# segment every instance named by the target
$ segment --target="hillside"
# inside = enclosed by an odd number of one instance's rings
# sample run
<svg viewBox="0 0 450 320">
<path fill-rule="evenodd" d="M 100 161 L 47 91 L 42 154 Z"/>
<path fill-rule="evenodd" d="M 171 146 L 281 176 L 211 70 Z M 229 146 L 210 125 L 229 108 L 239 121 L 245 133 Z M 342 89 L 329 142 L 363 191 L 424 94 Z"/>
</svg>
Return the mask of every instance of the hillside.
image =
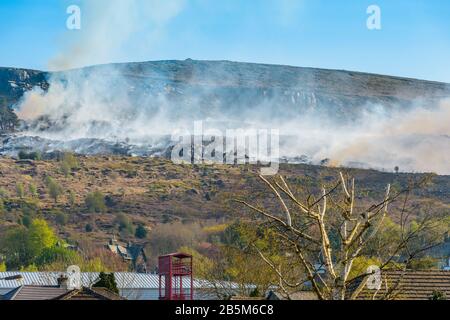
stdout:
<svg viewBox="0 0 450 320">
<path fill-rule="evenodd" d="M 261 183 L 257 176 L 257 168 L 245 166 L 180 166 L 163 159 L 119 157 L 78 157 L 79 166 L 66 176 L 61 169 L 61 163 L 55 160 L 41 161 L 18 161 L 6 158 L 0 159 L 0 188 L 6 210 L 2 216 L 0 225 L 4 227 L 16 224 L 24 214 L 22 208 L 29 207 L 33 215 L 41 215 L 55 226 L 64 238 L 77 239 L 85 234 L 85 226 L 90 223 L 95 229 L 88 237 L 100 244 L 104 243 L 114 234 L 119 234 L 115 220 L 117 214 L 124 212 L 135 226 L 142 224 L 151 229 L 159 224 L 177 221 L 185 223 L 194 222 L 217 224 L 236 219 L 246 219 L 251 217 L 243 214 L 245 210 L 232 201 L 236 199 L 247 199 L 251 202 L 265 204 L 277 211 L 276 200 L 267 196 L 267 189 Z M 351 169 L 346 171 L 356 178 L 360 203 L 362 207 L 383 198 L 386 185 L 391 182 L 398 191 L 410 181 L 420 179 L 421 175 L 384 173 L 375 171 Z M 338 175 L 338 169 L 305 165 L 282 165 L 280 172 L 300 195 L 308 192 L 317 193 L 321 184 L 331 185 Z M 410 198 L 411 206 L 417 205 L 414 215 L 430 208 L 431 212 L 437 214 L 448 214 L 450 209 L 450 176 L 435 176 L 432 183 L 425 189 L 416 191 Z M 99 190 L 106 198 L 107 211 L 103 213 L 91 213 L 86 209 L 85 200 L 88 193 Z M 49 175 L 62 186 L 63 193 L 56 204 L 49 194 L 45 180 Z M 55 221 L 58 210 L 69 214 L 69 219 L 63 226 Z M 22 199 L 18 198 L 17 187 L 20 183 L 25 191 Z M 28 191 L 30 185 L 34 185 L 37 190 L 35 197 Z M 124 240 L 135 240 L 133 235 L 122 235 Z M 74 203 L 70 205 L 70 190 L 75 196 Z M 393 211 L 395 217 L 398 213 L 394 204 Z"/>
<path fill-rule="evenodd" d="M 20 69 L 0 68 L 0 96 L 6 97 L 9 104 L 16 104 L 24 92 L 36 86 L 47 89 L 49 79 L 53 76 L 69 79 L 81 75 L 85 77 L 95 73 L 97 81 L 120 77 L 119 85 L 131 95 L 139 95 L 143 92 L 152 95 L 160 93 L 168 94 L 170 100 L 186 108 L 194 101 L 198 102 L 200 111 L 207 104 L 215 110 L 219 109 L 231 112 L 245 106 L 248 110 L 270 100 L 272 112 L 285 115 L 296 114 L 312 109 L 346 119 L 365 106 L 381 105 L 391 108 L 410 107 L 419 101 L 431 105 L 443 97 L 450 97 L 450 85 L 443 83 L 346 71 L 246 63 L 240 63 L 225 61 L 197 61 L 188 59 L 184 61 L 162 61 L 96 66 L 59 73 L 51 73 Z"/>
<path fill-rule="evenodd" d="M 400 172 L 437 172 L 425 188 L 414 191 L 408 199 L 408 217 L 414 218 L 429 213 L 436 217 L 450 216 L 450 193 L 449 158 L 448 105 L 441 102 L 450 96 L 450 84 L 354 72 L 219 61 L 201 61 L 185 60 L 118 64 L 97 66 L 57 73 L 0 68 L 0 103 L 13 106 L 23 121 L 17 132 L 3 135 L 0 147 L 0 194 L 3 206 L 0 216 L 0 233 L 17 225 L 27 225 L 38 216 L 47 220 L 61 238 L 73 244 L 86 239 L 101 247 L 114 236 L 124 243 L 150 244 L 153 260 L 160 253 L 176 250 L 195 238 L 196 245 L 209 248 L 218 239 L 204 236 L 203 228 L 222 230 L 232 222 L 253 219 L 248 211 L 234 201 L 241 198 L 279 213 L 279 205 L 258 178 L 258 167 L 253 165 L 176 165 L 167 159 L 173 145 L 170 135 L 176 129 L 189 127 L 197 120 L 208 122 L 215 128 L 247 128 L 250 122 L 259 128 L 284 128 L 280 141 L 281 173 L 300 197 L 320 193 L 322 185 L 333 186 L 341 170 L 356 178 L 358 210 L 382 200 L 388 183 L 395 190 L 400 190 L 413 180 L 420 180 L 425 174 Z M 76 165 L 64 163 L 59 158 L 62 150 L 76 153 Z M 29 153 L 38 150 L 40 160 L 17 160 L 19 152 Z M 402 201 L 390 205 L 393 221 L 398 222 Z M 147 236 L 138 237 L 135 232 L 140 227 Z M 350 168 L 377 168 L 381 170 L 345 169 Z M 94 202 L 101 205 L 91 210 Z"/>
</svg>

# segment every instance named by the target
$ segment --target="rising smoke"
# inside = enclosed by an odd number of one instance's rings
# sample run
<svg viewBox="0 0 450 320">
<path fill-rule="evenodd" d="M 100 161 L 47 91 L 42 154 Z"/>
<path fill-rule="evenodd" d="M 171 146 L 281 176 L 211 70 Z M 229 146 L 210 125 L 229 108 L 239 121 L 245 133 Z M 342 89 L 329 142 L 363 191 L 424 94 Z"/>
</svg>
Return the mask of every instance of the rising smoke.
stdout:
<svg viewBox="0 0 450 320">
<path fill-rule="evenodd" d="M 163 84 L 173 82 L 173 77 L 165 79 L 166 74 L 161 74 L 155 83 L 140 83 L 136 73 L 129 74 L 129 70 L 120 65 L 106 65 L 100 67 L 53 73 L 49 80 L 50 86 L 48 91 L 36 88 L 25 95 L 18 109 L 19 117 L 31 123 L 25 135 L 36 136 L 62 141 L 91 138 L 140 144 L 154 143 L 154 136 L 169 135 L 176 129 L 191 129 L 194 120 L 214 121 L 225 128 L 238 126 L 247 128 L 279 129 L 282 136 L 290 137 L 282 142 L 281 155 L 291 158 L 305 155 L 314 164 L 328 158 L 331 166 L 359 166 L 369 168 L 392 170 L 398 165 L 402 171 L 435 172 L 441 174 L 450 174 L 450 101 L 444 101 L 432 108 L 417 106 L 407 112 L 382 106 L 360 107 L 368 112 L 362 112 L 350 122 L 340 122 L 329 115 L 319 114 L 313 111 L 290 111 L 275 98 L 245 108 L 241 105 L 221 107 L 207 87 L 194 94 Z M 146 1 L 147 5 L 138 0 L 128 1 L 86 1 L 85 13 L 96 14 L 96 18 L 84 26 L 83 36 L 49 63 L 52 69 L 70 69 L 86 65 L 121 60 L 122 50 L 130 38 L 143 31 L 150 25 L 152 31 L 140 51 L 145 53 L 151 51 L 151 44 L 164 35 L 164 27 L 183 9 L 184 1 Z M 224 70 L 222 78 L 233 78 Z M 111 31 L 111 20 L 115 26 Z M 177 100 L 173 95 L 184 98 Z M 208 84 L 211 88 L 218 84 Z M 208 101 L 206 108 L 204 101 Z"/>
</svg>

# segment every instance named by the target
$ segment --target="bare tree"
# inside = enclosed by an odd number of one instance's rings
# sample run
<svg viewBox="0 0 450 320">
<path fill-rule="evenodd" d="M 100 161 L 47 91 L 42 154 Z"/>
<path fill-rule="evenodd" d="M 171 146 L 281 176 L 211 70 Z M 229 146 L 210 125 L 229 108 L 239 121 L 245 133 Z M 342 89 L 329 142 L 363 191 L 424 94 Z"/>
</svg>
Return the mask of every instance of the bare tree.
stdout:
<svg viewBox="0 0 450 320">
<path fill-rule="evenodd" d="M 289 298 L 291 293 L 299 290 L 308 281 L 320 300 L 339 300 L 355 298 L 349 292 L 349 284 L 356 278 L 350 276 L 355 259 L 362 256 L 369 243 L 379 234 L 385 220 L 390 214 L 390 204 L 404 196 L 404 204 L 400 215 L 401 235 L 389 252 L 384 252 L 384 260 L 379 267 L 382 270 L 397 261 L 399 257 L 403 258 L 401 265 L 405 268 L 409 261 L 422 252 L 436 245 L 436 243 L 431 243 L 419 248 L 411 248 L 410 243 L 424 232 L 433 227 L 433 220 L 427 215 L 413 229 L 406 227 L 411 220 L 406 208 L 406 202 L 411 191 L 424 185 L 429 179 L 425 178 L 417 182 L 411 182 L 405 189 L 395 192 L 387 184 L 383 200 L 369 206 L 357 205 L 355 179 L 347 179 L 341 172 L 338 180 L 327 190 L 324 186 L 319 196 L 310 195 L 303 201 L 291 191 L 292 190 L 281 175 L 270 180 L 262 176 L 260 178 L 277 200 L 281 212 L 274 214 L 258 205 L 253 205 L 243 200 L 236 200 L 255 213 L 260 225 L 270 229 L 274 237 L 283 244 L 284 254 L 294 259 L 298 267 L 304 269 L 305 279 L 295 281 L 262 251 L 255 244 L 254 248 L 260 256 L 273 270 L 279 278 L 278 288 Z"/>
</svg>

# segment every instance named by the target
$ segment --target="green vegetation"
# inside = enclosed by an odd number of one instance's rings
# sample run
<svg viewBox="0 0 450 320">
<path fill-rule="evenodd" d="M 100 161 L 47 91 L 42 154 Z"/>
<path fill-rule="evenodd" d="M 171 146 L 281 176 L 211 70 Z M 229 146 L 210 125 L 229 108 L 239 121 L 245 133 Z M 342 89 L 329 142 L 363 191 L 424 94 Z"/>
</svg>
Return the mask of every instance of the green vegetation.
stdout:
<svg viewBox="0 0 450 320">
<path fill-rule="evenodd" d="M 0 188 L 0 198 L 4 198 L 8 197 L 8 191 L 3 188 Z"/>
<path fill-rule="evenodd" d="M 42 157 L 40 152 L 32 152 L 28 153 L 22 150 L 18 154 L 19 159 L 22 160 L 41 160 Z"/>
<path fill-rule="evenodd" d="M 27 230 L 25 227 L 18 227 L 8 230 L 2 239 L 1 238 L 0 247 L 1 252 L 5 257 L 5 262 L 9 269 L 23 267 L 33 264 L 43 251 L 45 249 L 55 246 L 57 242 L 56 236 L 47 224 L 45 220 L 35 219 L 31 224 Z"/>
<path fill-rule="evenodd" d="M 370 266 L 380 266 L 381 262 L 379 258 L 373 257 L 375 258 L 370 258 L 363 256 L 359 257 L 358 257 L 354 260 L 352 268 L 349 277 L 349 279 L 353 279 L 363 274 L 365 274 Z"/>
<path fill-rule="evenodd" d="M 116 217 L 115 222 L 118 226 L 118 228 L 119 232 L 125 236 L 133 235 L 134 231 L 133 225 L 128 216 L 122 213 L 119 213 Z"/>
<path fill-rule="evenodd" d="M 86 196 L 85 203 L 87 208 L 89 212 L 94 213 L 101 213 L 105 212 L 107 208 L 106 207 L 105 196 L 100 191 L 96 191 L 92 193 L 90 193 Z"/>
<path fill-rule="evenodd" d="M 1 217 L 5 212 L 4 202 L 3 199 L 0 198 L 0 219 Z"/>
<path fill-rule="evenodd" d="M 95 287 L 105 288 L 117 294 L 119 294 L 119 290 L 113 273 L 108 274 L 103 272 L 102 271 L 99 275 L 99 281 L 92 286 Z"/>
<path fill-rule="evenodd" d="M 39 219 L 33 219 L 28 228 L 20 226 L 9 229 L 4 235 L 0 236 L 0 256 L 4 257 L 4 262 L 0 266 L 5 266 L 9 270 L 36 271 L 47 271 L 64 270 L 70 265 L 76 264 L 86 272 L 96 272 L 105 271 L 108 269 L 104 263 L 108 261 L 101 252 L 93 252 L 89 255 L 94 257 L 92 258 L 82 256 L 76 251 L 69 249 L 64 241 L 58 238 L 52 228 L 50 228 L 45 220 Z"/>
<path fill-rule="evenodd" d="M 193 258 L 193 268 L 195 271 L 196 277 L 203 279 L 209 279 L 214 270 L 214 261 L 211 259 L 200 253 L 196 250 L 186 246 L 182 246 L 177 251 L 191 255 Z"/>
<path fill-rule="evenodd" d="M 447 300 L 446 294 L 444 292 L 440 291 L 435 291 L 431 294 L 433 295 L 428 299 L 431 300 Z"/>
<path fill-rule="evenodd" d="M 408 269 L 415 270 L 430 270 L 437 269 L 438 267 L 438 260 L 434 258 L 427 256 L 422 258 L 410 261 L 407 267 Z"/>
<path fill-rule="evenodd" d="M 155 270 L 158 255 L 182 250 L 194 255 L 196 273 L 209 280 L 231 280 L 238 284 L 255 283 L 258 289 L 253 292 L 241 292 L 245 295 L 262 295 L 268 283 L 278 283 L 279 279 L 262 260 L 254 246 L 282 268 L 284 274 L 290 269 L 292 280 L 298 282 L 306 272 L 286 258 L 288 251 L 256 225 L 261 221 L 246 214 L 251 211 L 237 205 L 232 199 L 240 198 L 276 214 L 281 212 L 275 197 L 268 196 L 265 187 L 260 185 L 252 167 L 203 166 L 176 166 L 165 160 L 124 157 L 80 157 L 60 155 L 57 159 L 40 161 L 18 161 L 8 158 L 0 159 L 2 178 L 0 182 L 0 258 L 10 270 L 64 270 L 70 262 L 79 265 L 83 270 L 102 271 L 127 270 L 128 266 L 103 248 L 114 233 L 121 243 L 134 242 L 141 244 L 148 243 L 145 248 L 151 270 Z M 449 218 L 446 223 L 441 217 L 448 215 L 449 202 L 446 191 L 450 186 L 449 177 L 435 177 L 436 181 L 430 188 L 413 193 L 410 197 L 420 212 L 408 208 L 408 227 L 412 230 L 420 228 L 421 217 L 428 209 L 434 216 L 434 224 L 439 225 L 439 232 L 422 233 L 410 243 L 411 251 L 433 241 L 436 235 L 450 229 Z M 354 262 L 350 277 L 366 270 L 368 266 L 385 260 L 388 253 L 395 250 L 395 243 L 401 239 L 400 208 L 403 204 L 399 201 L 389 205 L 394 214 L 387 217 L 378 232 Z M 422 175 L 378 173 L 364 170 L 353 170 L 357 175 L 357 198 L 361 200 L 361 208 L 369 208 L 372 201 L 383 199 L 385 185 L 394 181 L 395 189 L 405 188 L 409 181 Z M 302 197 L 310 193 L 319 194 L 321 185 L 331 185 L 336 169 L 299 165 L 281 165 L 280 170 L 291 185 L 293 193 Z M 63 240 L 57 238 L 57 244 L 32 251 L 28 234 L 36 218 L 45 218 L 60 234 L 68 237 L 65 241 L 78 244 L 89 238 L 95 249 L 78 248 L 83 254 L 71 250 Z M 424 252 L 406 267 L 418 270 L 435 268 L 437 263 Z M 330 228 L 330 240 L 333 250 L 341 245 L 340 232 L 333 232 L 337 223 L 332 213 L 329 218 Z M 16 183 L 23 185 L 22 198 L 17 191 Z M 398 255 L 395 261 L 404 261 L 404 256 Z M 302 219 L 294 222 L 301 226 Z"/>
<path fill-rule="evenodd" d="M 69 215 L 60 211 L 56 211 L 55 214 L 55 220 L 58 225 L 62 226 L 66 225 L 69 220 Z"/>
<path fill-rule="evenodd" d="M 24 198 L 25 194 L 25 189 L 23 183 L 20 183 L 20 182 L 16 184 L 16 192 L 18 197 L 22 199 Z"/>
<path fill-rule="evenodd" d="M 76 195 L 74 191 L 72 190 L 69 191 L 69 195 L 68 197 L 69 203 L 71 207 L 74 207 L 76 203 Z"/>
<path fill-rule="evenodd" d="M 135 233 L 135 237 L 139 239 L 143 239 L 147 238 L 147 235 L 148 233 L 146 229 L 143 225 L 139 225 L 136 229 Z"/>
<path fill-rule="evenodd" d="M 93 226 L 90 224 L 86 224 L 85 229 L 86 232 L 89 233 L 93 231 Z"/>
<path fill-rule="evenodd" d="M 46 187 L 47 185 L 49 195 L 54 201 L 56 203 L 58 202 L 58 198 L 63 194 L 63 189 L 60 184 L 58 184 L 56 180 L 49 176 L 48 176 L 45 181 Z"/>
<path fill-rule="evenodd" d="M 79 164 L 77 159 L 75 155 L 71 153 L 67 152 L 66 152 L 61 155 L 60 160 L 60 167 L 62 172 L 66 177 L 70 174 L 71 174 L 73 170 L 79 168 Z"/>
<path fill-rule="evenodd" d="M 31 183 L 30 185 L 29 183 L 28 190 L 31 197 L 37 197 L 38 193 L 37 192 L 37 188 L 35 184 Z"/>
</svg>

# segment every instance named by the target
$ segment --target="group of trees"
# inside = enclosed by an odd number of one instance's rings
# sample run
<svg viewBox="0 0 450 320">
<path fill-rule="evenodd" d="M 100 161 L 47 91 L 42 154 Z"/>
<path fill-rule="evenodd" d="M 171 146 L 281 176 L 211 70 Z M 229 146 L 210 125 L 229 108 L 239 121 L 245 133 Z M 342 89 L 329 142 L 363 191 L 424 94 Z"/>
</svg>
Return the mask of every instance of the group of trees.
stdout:
<svg viewBox="0 0 450 320">
<path fill-rule="evenodd" d="M 64 240 L 58 238 L 53 229 L 42 219 L 33 219 L 29 227 L 21 226 L 14 227 L 6 231 L 4 235 L 0 236 L 0 256 L 4 257 L 4 261 L 0 261 L 0 268 L 4 270 L 45 271 L 65 270 L 69 265 L 78 265 L 82 270 L 87 272 L 114 271 L 123 271 L 128 270 L 126 266 L 114 256 L 110 253 L 89 243 L 81 242 L 79 250 L 75 250 L 69 247 Z"/>
<path fill-rule="evenodd" d="M 4 236 L 0 240 L 0 249 L 2 254 L 5 258 L 5 262 L 8 268 L 18 269 L 23 268 L 42 262 L 52 249 L 55 249 L 58 240 L 54 233 L 48 225 L 46 221 L 41 219 L 34 219 L 28 228 L 24 226 L 19 226 L 8 230 Z"/>
<path fill-rule="evenodd" d="M 366 275 L 368 266 L 377 265 L 381 269 L 427 269 L 436 266 L 436 261 L 425 254 L 430 249 L 442 242 L 444 235 L 450 231 L 450 217 L 427 214 L 424 210 L 416 212 L 406 204 L 414 189 L 426 186 L 427 178 L 402 187 L 387 185 L 384 195 L 374 203 L 362 202 L 365 194 L 358 191 L 355 180 L 341 173 L 336 180 L 321 187 L 320 193 L 295 188 L 282 177 L 260 178 L 267 191 L 260 203 L 251 203 L 246 199 L 236 200 L 238 210 L 245 210 L 246 214 L 238 222 L 211 227 L 206 227 L 198 223 L 176 223 L 160 225 L 149 234 L 143 224 L 136 225 L 125 212 L 117 214 L 114 223 L 121 235 L 127 238 L 134 236 L 139 239 L 148 239 L 151 250 L 150 263 L 156 266 L 156 256 L 178 250 L 193 254 L 197 277 L 211 280 L 223 296 L 236 294 L 235 288 L 226 288 L 227 283 L 237 284 L 242 295 L 262 296 L 274 285 L 288 298 L 293 293 L 310 285 L 319 299 L 348 299 L 348 289 L 353 279 Z M 104 267 L 101 259 L 87 258 L 67 248 L 43 219 L 36 219 L 35 209 L 31 206 L 23 205 L 22 225 L 10 229 L 0 237 L 0 253 L 5 259 L 0 265 L 0 269 L 56 269 L 69 264 L 84 266 L 83 270 L 98 270 Z M 110 205 L 108 198 L 99 190 L 86 194 L 84 201 L 86 211 L 93 214 L 105 213 Z M 67 194 L 55 178 L 47 176 L 44 181 L 48 194 L 56 204 L 65 193 L 72 207 L 76 201 L 74 190 Z M 59 160 L 61 171 L 67 178 L 80 165 L 73 154 L 63 154 Z M 16 185 L 17 197 L 23 200 L 28 192 L 34 198 L 37 194 L 37 187 L 31 183 L 27 187 L 19 181 Z M 55 208 L 52 212 L 58 225 L 66 225 L 69 215 Z M 94 223 L 88 223 L 85 229 L 86 233 L 94 231 Z M 213 244 L 213 249 L 201 246 L 206 243 Z M 5 210 L 0 200 L 0 213 Z"/>
<path fill-rule="evenodd" d="M 280 205 L 270 206 L 271 211 L 266 207 L 267 203 L 251 204 L 245 200 L 237 200 L 248 212 L 238 222 L 214 227 L 202 227 L 197 224 L 185 224 L 179 223 L 163 225 L 154 230 L 150 236 L 150 243 L 154 256 L 178 250 L 194 255 L 194 267 L 197 277 L 209 280 L 214 284 L 216 291 L 222 298 L 238 294 L 245 296 L 264 296 L 270 288 L 277 287 L 280 293 L 289 298 L 292 293 L 302 290 L 313 290 L 319 299 L 352 299 L 349 289 L 352 282 L 368 275 L 369 267 L 376 266 L 382 270 L 426 270 L 438 268 L 437 260 L 427 255 L 428 250 L 440 245 L 450 230 L 450 217 L 446 213 L 440 214 L 408 205 L 408 201 L 414 191 L 427 185 L 429 177 L 395 189 L 388 185 L 383 198 L 374 204 L 357 202 L 365 200 L 362 193 L 358 193 L 355 180 L 341 174 L 335 182 L 330 184 L 319 194 L 297 192 L 281 177 L 268 178 L 260 177 L 270 194 L 263 199 Z M 213 243 L 213 249 L 206 249 L 201 245 L 203 241 Z M 386 299 L 395 294 L 394 289 L 386 293 Z"/>
</svg>

